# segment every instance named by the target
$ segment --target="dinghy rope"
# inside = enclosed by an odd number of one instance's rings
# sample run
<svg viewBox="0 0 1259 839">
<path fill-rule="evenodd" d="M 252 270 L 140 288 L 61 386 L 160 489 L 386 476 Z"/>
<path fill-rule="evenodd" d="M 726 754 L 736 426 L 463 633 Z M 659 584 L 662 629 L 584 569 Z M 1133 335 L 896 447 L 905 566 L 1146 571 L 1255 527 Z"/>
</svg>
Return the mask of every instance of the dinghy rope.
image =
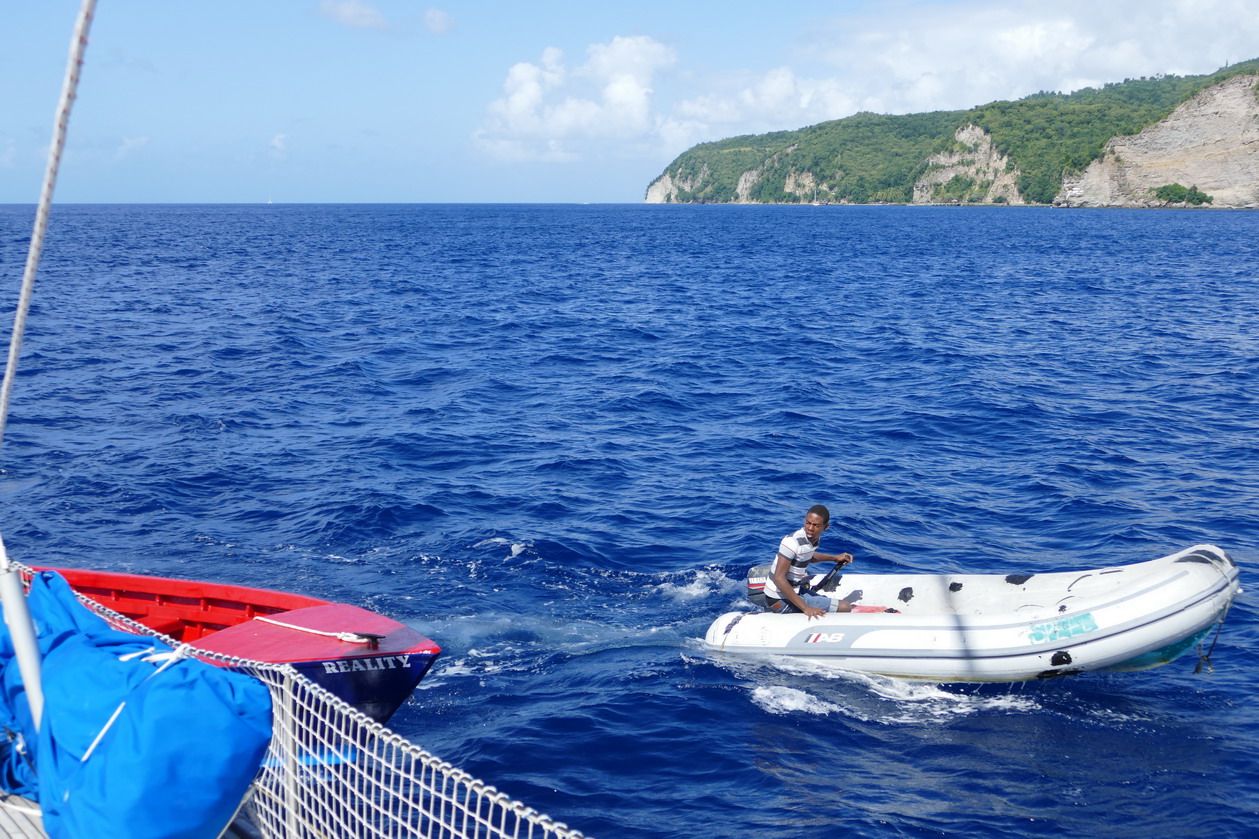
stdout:
<svg viewBox="0 0 1259 839">
<path fill-rule="evenodd" d="M 1193 672 L 1198 675 L 1205 667 L 1208 674 L 1213 674 L 1213 665 L 1211 658 L 1221 633 L 1225 619 L 1232 604 L 1231 598 L 1226 605 L 1218 621 L 1215 635 L 1209 648 L 1204 652 L 1201 643 L 1196 648 L 1198 659 Z"/>
<path fill-rule="evenodd" d="M 1219 618 L 1214 637 L 1209 648 L 1204 652 L 1202 644 L 1198 644 L 1196 648 L 1198 659 L 1193 672 L 1198 675 L 1205 667 L 1207 674 L 1213 674 L 1213 665 L 1211 658 L 1223 628 L 1224 622 L 1231 607 L 1233 599 L 1229 598 Z M 1217 570 L 1219 570 L 1225 581 L 1225 586 L 1230 583 L 1221 566 L 1216 565 Z"/>
<path fill-rule="evenodd" d="M 376 646 L 384 636 L 376 634 L 347 631 L 338 632 L 318 630 L 288 623 L 262 616 L 255 616 L 255 620 L 292 630 L 335 638 L 344 642 Z"/>
</svg>

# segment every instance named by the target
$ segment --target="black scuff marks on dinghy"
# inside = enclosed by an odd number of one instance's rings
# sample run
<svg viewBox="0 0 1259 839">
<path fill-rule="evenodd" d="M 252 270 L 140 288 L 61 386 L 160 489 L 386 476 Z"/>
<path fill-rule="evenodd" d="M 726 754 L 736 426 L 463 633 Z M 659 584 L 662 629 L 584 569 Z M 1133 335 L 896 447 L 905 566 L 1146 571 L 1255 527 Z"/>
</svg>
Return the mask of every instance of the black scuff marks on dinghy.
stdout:
<svg viewBox="0 0 1259 839">
<path fill-rule="evenodd" d="M 913 598 L 914 594 L 912 587 L 904 587 L 899 593 L 897 599 L 904 603 L 908 603 Z"/>
<path fill-rule="evenodd" d="M 723 635 L 728 635 L 735 626 L 741 621 L 744 616 L 744 613 L 740 613 L 733 618 L 725 628 Z"/>
<path fill-rule="evenodd" d="M 949 588 L 949 592 L 955 593 L 962 590 L 963 584 L 957 581 L 950 583 Z"/>
<path fill-rule="evenodd" d="M 1065 666 L 1071 664 L 1073 660 L 1069 651 L 1065 650 L 1059 650 L 1054 653 L 1051 658 L 1051 665 L 1058 669 L 1046 670 L 1041 672 L 1036 675 L 1036 679 L 1047 679 L 1076 674 L 1084 672 L 1083 668 L 1071 668 Z"/>
<path fill-rule="evenodd" d="M 1222 559 L 1232 566 L 1236 567 L 1235 561 L 1226 553 L 1217 554 L 1204 550 L 1196 550 L 1176 560 L 1177 563 L 1185 562 L 1189 563 L 1218 564 Z"/>
<path fill-rule="evenodd" d="M 1018 586 L 1024 584 L 1034 576 L 1034 574 L 1012 574 L 1005 577 L 1005 581 L 1009 584 Z"/>
</svg>

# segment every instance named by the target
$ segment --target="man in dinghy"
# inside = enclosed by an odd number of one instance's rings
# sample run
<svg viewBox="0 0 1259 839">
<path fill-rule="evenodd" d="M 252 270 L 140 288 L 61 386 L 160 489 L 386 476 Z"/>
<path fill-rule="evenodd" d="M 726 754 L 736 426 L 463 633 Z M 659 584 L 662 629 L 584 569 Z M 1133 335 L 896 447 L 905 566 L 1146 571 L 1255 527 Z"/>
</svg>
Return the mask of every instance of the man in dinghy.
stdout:
<svg viewBox="0 0 1259 839">
<path fill-rule="evenodd" d="M 829 527 L 829 510 L 821 504 L 812 506 L 806 514 L 802 528 L 782 538 L 773 566 L 773 574 L 765 581 L 764 590 L 768 610 L 778 613 L 803 613 L 810 618 L 820 617 L 829 612 L 850 612 L 852 607 L 848 602 L 813 593 L 801 592 L 800 584 L 809 578 L 808 566 L 815 562 L 837 562 L 842 566 L 851 562 L 853 558 L 848 552 L 834 555 L 817 552 L 821 534 Z"/>
</svg>

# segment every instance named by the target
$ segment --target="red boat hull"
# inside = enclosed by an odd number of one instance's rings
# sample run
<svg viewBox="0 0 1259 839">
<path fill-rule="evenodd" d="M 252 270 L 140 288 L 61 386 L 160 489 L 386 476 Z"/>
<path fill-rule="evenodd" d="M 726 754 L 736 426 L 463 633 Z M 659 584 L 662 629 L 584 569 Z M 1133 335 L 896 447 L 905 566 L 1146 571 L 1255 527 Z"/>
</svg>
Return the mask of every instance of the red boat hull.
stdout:
<svg viewBox="0 0 1259 839">
<path fill-rule="evenodd" d="M 438 645 L 407 625 L 358 607 L 290 593 L 207 582 L 65 568 L 47 568 L 63 575 L 75 591 L 145 626 L 199 649 L 264 663 L 289 664 L 316 683 L 375 720 L 384 723 L 409 696 L 440 653 Z"/>
</svg>

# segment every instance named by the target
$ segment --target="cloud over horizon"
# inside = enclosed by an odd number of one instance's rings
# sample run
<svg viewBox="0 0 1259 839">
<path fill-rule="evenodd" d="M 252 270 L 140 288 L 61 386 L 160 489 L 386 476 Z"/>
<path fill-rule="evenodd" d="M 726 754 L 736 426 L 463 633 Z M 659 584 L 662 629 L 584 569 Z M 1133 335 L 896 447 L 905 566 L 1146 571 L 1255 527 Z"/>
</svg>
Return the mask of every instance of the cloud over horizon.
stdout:
<svg viewBox="0 0 1259 839">
<path fill-rule="evenodd" d="M 426 28 L 430 33 L 442 35 L 448 33 L 454 29 L 455 23 L 454 18 L 447 12 L 441 9 L 435 8 L 430 8 L 426 10 L 424 18 Z"/>
<path fill-rule="evenodd" d="M 503 96 L 488 105 L 484 121 L 473 136 L 477 144 L 493 156 L 508 160 L 564 160 L 580 158 L 579 149 L 586 150 L 611 141 L 631 143 L 650 136 L 655 128 L 652 101 L 652 83 L 657 73 L 676 62 L 675 51 L 648 36 L 617 37 L 610 42 L 588 46 L 584 63 L 570 68 L 559 48 L 547 47 L 538 63 L 520 62 L 511 67 L 503 84 Z"/>
<path fill-rule="evenodd" d="M 1181 0 L 1153 5 L 1137 0 L 1065 0 L 1052 6 L 1028 0 L 1001 3 L 985 0 L 951 4 L 906 0 L 895 16 L 885 9 L 832 17 L 799 36 L 796 48 L 777 66 L 755 71 L 738 68 L 700 73 L 688 67 L 688 56 L 649 36 L 620 37 L 588 47 L 586 63 L 570 68 L 559 50 L 548 46 L 537 63 L 521 62 L 508 69 L 502 97 L 490 103 L 473 140 L 487 154 L 505 160 L 580 160 L 612 154 L 675 155 L 696 143 L 740 135 L 792 129 L 865 111 L 896 114 L 970 108 L 995 100 L 1020 98 L 1042 90 L 1068 91 L 1162 73 L 1181 75 L 1208 73 L 1228 63 L 1259 57 L 1259 17 L 1247 0 Z M 655 92 L 655 81 L 686 72 L 690 90 L 670 100 Z M 1234 22 L 1222 30 L 1220 19 Z"/>
<path fill-rule="evenodd" d="M 383 13 L 374 5 L 363 0 L 322 0 L 320 7 L 320 14 L 324 17 L 339 23 L 355 28 L 386 29 L 389 25 Z"/>
</svg>

